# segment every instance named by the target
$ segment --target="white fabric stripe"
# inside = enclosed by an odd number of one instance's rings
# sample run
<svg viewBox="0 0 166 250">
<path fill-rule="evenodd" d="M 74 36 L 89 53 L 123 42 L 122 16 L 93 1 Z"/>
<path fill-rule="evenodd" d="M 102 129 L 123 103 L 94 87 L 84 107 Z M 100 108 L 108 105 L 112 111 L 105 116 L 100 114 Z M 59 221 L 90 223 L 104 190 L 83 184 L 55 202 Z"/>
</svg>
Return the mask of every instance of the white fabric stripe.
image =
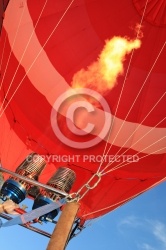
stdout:
<svg viewBox="0 0 166 250">
<path fill-rule="evenodd" d="M 57 98 L 63 93 L 69 89 L 69 85 L 60 74 L 59 74 L 51 63 L 44 50 L 42 50 L 41 54 L 37 59 L 31 70 L 29 71 L 27 75 L 31 82 L 38 91 L 45 96 L 48 101 L 52 106 Z M 144 153 L 151 153 L 164 146 L 166 143 L 166 139 L 164 139 L 159 142 L 155 144 L 153 143 L 162 138 L 166 133 L 166 128 L 153 128 L 145 125 L 141 125 L 135 133 L 133 137 L 126 143 L 125 147 L 140 151 L 145 148 Z M 25 1 L 24 0 L 23 8 L 26 8 L 24 14 L 22 21 L 22 26 L 20 27 L 13 51 L 14 54 L 19 62 L 21 58 L 28 41 L 34 29 L 32 21 Z M 7 9 L 5 18 L 4 22 L 4 26 L 8 34 L 8 38 L 11 45 L 13 41 L 16 30 L 18 26 L 18 21 L 22 12 L 18 1 L 11 1 Z M 41 49 L 41 46 L 35 33 L 34 33 L 32 37 L 31 41 L 27 49 L 26 54 L 21 63 L 25 70 L 27 71 L 35 59 L 36 56 Z M 126 121 L 125 122 L 119 134 L 114 143 L 114 145 L 121 147 L 136 128 L 138 124 Z M 81 116 L 82 120 L 79 119 L 79 124 L 76 123 L 76 125 L 83 126 L 81 124 L 85 124 L 91 119 L 90 123 L 96 124 L 95 122 L 99 123 L 98 128 L 93 134 L 98 135 L 98 130 L 102 129 L 103 123 L 104 112 L 99 109 L 96 113 L 96 117 L 93 118 L 86 115 Z M 119 118 L 115 117 L 113 129 L 109 140 L 110 144 L 113 141 L 123 121 Z M 132 146 L 139 138 L 143 137 L 146 132 L 148 134 L 136 144 Z M 166 150 L 162 150 L 157 154 L 165 153 Z M 61 114 L 66 115 L 66 110 L 63 110 Z M 154 144 L 152 147 L 147 148 L 150 144 Z M 96 42 L 98 39 L 96 36 Z"/>
</svg>

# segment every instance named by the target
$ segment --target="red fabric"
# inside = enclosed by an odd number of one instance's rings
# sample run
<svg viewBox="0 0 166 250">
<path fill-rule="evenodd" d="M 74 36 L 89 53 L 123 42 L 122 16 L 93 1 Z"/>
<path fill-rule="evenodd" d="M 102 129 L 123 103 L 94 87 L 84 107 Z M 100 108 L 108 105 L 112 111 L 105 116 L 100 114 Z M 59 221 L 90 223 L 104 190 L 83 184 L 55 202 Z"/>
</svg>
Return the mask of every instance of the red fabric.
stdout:
<svg viewBox="0 0 166 250">
<path fill-rule="evenodd" d="M 120 0 L 113 1 L 107 0 L 103 1 L 81 0 L 76 0 L 71 7 L 49 41 L 44 48 L 45 53 L 54 67 L 70 86 L 73 75 L 79 70 L 86 67 L 96 60 L 102 49 L 106 39 L 110 39 L 114 36 L 126 36 L 134 40 L 135 36 L 134 26 L 140 22 L 142 11 L 140 12 L 138 6 L 143 6 L 142 1 Z M 105 140 L 87 150 L 75 149 L 65 145 L 57 138 L 52 129 L 50 121 L 50 115 L 52 107 L 48 100 L 33 84 L 27 75 L 1 118 L 0 128 L 1 134 L 0 150 L 3 167 L 14 170 L 18 165 L 30 152 L 34 151 L 40 154 L 73 155 L 80 155 L 79 162 L 71 163 L 67 165 L 76 172 L 77 178 L 71 191 L 75 192 L 87 182 L 92 175 L 97 171 L 99 163 L 91 162 L 83 162 L 83 155 L 102 155 L 105 144 Z M 89 191 L 87 195 L 81 200 L 80 217 L 88 219 L 100 216 L 118 207 L 160 181 L 166 176 L 166 153 L 148 154 L 129 149 L 127 154 L 132 155 L 139 153 L 139 157 L 145 157 L 136 162 L 130 163 L 102 177 L 101 181 L 95 189 Z M 135 51 L 131 63 L 127 79 L 116 116 L 123 120 L 133 103 L 156 59 L 166 39 L 166 27 L 158 25 L 148 21 L 146 14 L 142 29 L 143 35 L 141 48 Z M 135 123 L 141 123 L 146 126 L 161 128 L 166 128 L 165 112 L 166 98 L 165 95 L 148 116 L 148 112 L 152 109 L 161 96 L 166 92 L 166 68 L 165 64 L 166 50 L 165 46 L 137 100 L 126 120 Z M 69 4 L 70 0 L 49 1 L 35 30 L 39 43 L 43 46 L 46 40 Z M 6 33 L 3 29 L 1 41 L 1 57 L 3 56 L 1 71 L 3 77 L 7 63 L 8 66 L 1 91 L 1 103 L 19 63 L 7 38 L 3 55 L 3 47 Z M 125 74 L 118 78 L 118 83 L 105 97 L 113 115 L 115 114 Z M 27 0 L 28 8 L 34 27 L 45 1 Z M 40 177 L 40 181 L 45 183 L 59 166 L 64 165 L 64 161 L 63 162 L 49 163 Z M 26 73 L 24 67 L 20 65 L 7 98 L 6 103 Z M 81 139 L 67 132 L 66 119 L 63 115 L 59 115 L 62 131 L 74 140 L 82 141 L 94 137 L 93 134 Z M 53 93 L 57 94 L 62 85 L 58 81 L 56 90 L 51 88 L 46 81 L 41 87 L 48 88 L 46 93 L 47 97 L 51 97 Z M 109 155 L 115 155 L 120 148 L 113 144 Z M 125 72 L 126 72 L 130 58 L 129 54 L 124 62 Z M 44 68 L 39 68 L 36 74 L 36 82 L 40 85 L 37 79 Z M 25 54 L 26 63 L 29 64 L 30 56 Z M 125 145 L 119 153 L 125 154 Z M 118 166 L 115 161 L 109 169 Z M 16 4 L 15 9 L 23 8 Z M 26 24 L 21 28 L 26 29 Z M 166 135 L 162 133 L 161 138 Z M 10 14 L 6 18 L 10 19 Z M 8 64 L 10 52 L 11 56 Z"/>
</svg>

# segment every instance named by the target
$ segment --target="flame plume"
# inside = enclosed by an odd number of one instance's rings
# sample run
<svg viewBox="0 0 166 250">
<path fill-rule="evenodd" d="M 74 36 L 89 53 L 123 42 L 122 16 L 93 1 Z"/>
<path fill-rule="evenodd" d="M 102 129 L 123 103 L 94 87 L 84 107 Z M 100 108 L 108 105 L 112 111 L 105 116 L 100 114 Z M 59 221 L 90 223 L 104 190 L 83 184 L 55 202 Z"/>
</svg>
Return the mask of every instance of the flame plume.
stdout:
<svg viewBox="0 0 166 250">
<path fill-rule="evenodd" d="M 94 89 L 99 92 L 103 94 L 110 90 L 116 85 L 118 76 L 123 74 L 124 70 L 123 63 L 125 59 L 125 56 L 130 53 L 133 49 L 137 49 L 141 46 L 141 42 L 139 39 L 131 40 L 130 40 L 126 38 L 118 37 L 114 37 L 110 40 L 107 40 L 104 47 L 97 60 L 90 65 L 89 65 L 87 69 L 82 69 L 76 73 L 73 77 L 72 82 L 72 87 L 75 88 L 89 88 Z"/>
</svg>

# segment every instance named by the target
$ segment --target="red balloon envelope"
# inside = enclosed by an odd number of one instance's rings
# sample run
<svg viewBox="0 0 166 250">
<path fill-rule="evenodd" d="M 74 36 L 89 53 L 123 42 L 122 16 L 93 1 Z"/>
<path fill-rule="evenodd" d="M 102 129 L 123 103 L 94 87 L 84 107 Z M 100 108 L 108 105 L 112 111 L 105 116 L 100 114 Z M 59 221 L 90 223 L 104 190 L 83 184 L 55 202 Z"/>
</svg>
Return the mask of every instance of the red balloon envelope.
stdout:
<svg viewBox="0 0 166 250">
<path fill-rule="evenodd" d="M 1 119 L 0 125 L 1 139 L 0 143 L 1 155 L 1 162 L 3 167 L 14 171 L 29 153 L 36 152 L 44 156 L 48 163 L 39 180 L 45 184 L 59 166 L 67 166 L 76 172 L 76 179 L 71 192 L 77 192 L 82 186 L 81 194 L 89 190 L 80 201 L 81 205 L 79 215 L 86 220 L 100 216 L 120 206 L 145 191 L 164 180 L 166 176 L 166 108 L 166 68 L 165 64 L 166 52 L 166 1 L 126 0 L 122 1 L 62 0 L 42 0 L 38 1 L 30 0 L 22 2 L 11 0 L 6 11 L 1 38 Z M 68 91 L 72 89 L 73 76 L 82 69 L 87 70 L 92 63 L 97 61 L 106 41 L 116 37 L 122 37 L 129 40 L 136 39 L 136 35 L 141 41 L 141 46 L 127 55 L 123 61 L 124 70 L 123 74 L 117 76 L 116 86 L 103 94 L 91 91 L 89 87 L 82 90 L 76 95 L 77 91 L 72 94 L 76 99 L 73 103 Z M 84 101 L 88 94 L 92 98 L 86 106 Z M 84 186 L 93 175 L 95 176 L 88 186 Z M 91 110 L 94 98 L 98 104 Z M 74 125 L 72 121 L 76 115 L 78 117 Z M 76 101 L 80 101 L 76 108 L 75 105 Z M 106 157 L 102 160 L 103 153 Z M 93 128 L 88 132 L 88 128 Z M 102 173 L 98 175 L 94 173 Z"/>
</svg>

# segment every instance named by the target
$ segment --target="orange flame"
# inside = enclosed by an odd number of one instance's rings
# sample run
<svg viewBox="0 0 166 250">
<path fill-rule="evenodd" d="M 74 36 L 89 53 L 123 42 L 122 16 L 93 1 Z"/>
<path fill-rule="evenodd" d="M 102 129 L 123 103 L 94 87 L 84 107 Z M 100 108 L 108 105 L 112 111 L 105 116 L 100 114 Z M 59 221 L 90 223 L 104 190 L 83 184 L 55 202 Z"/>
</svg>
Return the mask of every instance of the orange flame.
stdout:
<svg viewBox="0 0 166 250">
<path fill-rule="evenodd" d="M 143 38 L 143 31 L 142 33 L 143 26 L 141 24 L 137 23 L 134 29 L 137 37 L 140 39 Z"/>
<path fill-rule="evenodd" d="M 102 51 L 97 60 L 90 65 L 89 65 L 87 69 L 82 69 L 76 73 L 73 77 L 72 82 L 72 87 L 75 88 L 91 88 L 103 94 L 114 87 L 116 85 L 118 76 L 123 74 L 124 70 L 123 63 L 125 59 L 125 56 L 130 53 L 133 49 L 137 49 L 141 46 L 141 42 L 139 39 L 131 40 L 130 40 L 126 38 L 118 37 L 114 37 L 110 40 L 107 40 L 105 45 Z"/>
</svg>

